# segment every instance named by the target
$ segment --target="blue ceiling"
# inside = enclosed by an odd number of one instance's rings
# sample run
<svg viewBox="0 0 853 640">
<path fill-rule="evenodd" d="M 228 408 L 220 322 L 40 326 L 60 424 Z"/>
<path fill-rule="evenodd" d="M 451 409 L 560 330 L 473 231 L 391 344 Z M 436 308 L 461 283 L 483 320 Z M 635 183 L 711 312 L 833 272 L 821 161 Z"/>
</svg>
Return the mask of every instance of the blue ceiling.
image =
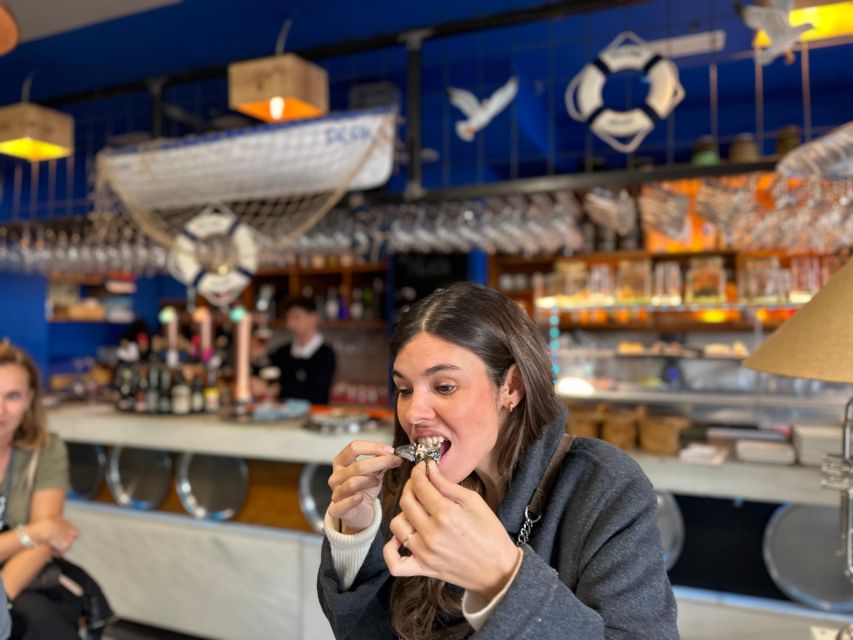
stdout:
<svg viewBox="0 0 853 640">
<path fill-rule="evenodd" d="M 728 140 L 747 131 L 763 139 L 763 152 L 772 154 L 775 131 L 790 122 L 817 133 L 849 121 L 853 115 L 853 42 L 811 48 L 804 68 L 802 52 L 790 66 L 780 59 L 760 71 L 761 91 L 756 90 L 756 71 L 750 48 L 752 33 L 737 16 L 730 0 L 649 0 L 587 13 L 429 40 L 423 46 L 422 144 L 438 151 L 438 160 L 424 164 L 424 185 L 431 188 L 582 170 L 591 156 L 608 168 L 622 168 L 628 162 L 567 115 L 563 95 L 568 81 L 621 31 L 630 29 L 648 41 L 723 28 L 728 36 L 724 52 L 676 59 L 686 96 L 668 121 L 659 124 L 636 153 L 659 163 L 688 160 L 695 139 L 711 132 L 715 115 L 724 156 Z M 257 0 L 186 0 L 182 3 L 24 44 L 0 61 L 0 104 L 16 102 L 26 74 L 36 72 L 31 96 L 34 101 L 52 102 L 76 116 L 77 155 L 71 166 L 61 160 L 55 167 L 53 194 L 46 193 L 47 175 L 41 176 L 34 190 L 29 189 L 29 167 L 15 186 L 19 162 L 0 160 L 0 217 L 9 215 L 9 207 L 37 212 L 48 202 L 76 201 L 67 211 L 86 210 L 94 155 L 114 134 L 150 128 L 150 104 L 145 92 L 65 105 L 55 100 L 68 95 L 165 75 L 223 66 L 232 61 L 272 54 L 284 18 L 294 18 L 287 49 L 298 51 L 508 11 L 541 6 L 542 0 L 435 0 L 431 3 L 327 0 L 276 2 Z M 405 111 L 407 53 L 404 46 L 400 45 L 318 60 L 330 72 L 332 108 L 347 109 L 351 86 L 369 82 L 390 81 L 402 92 Z M 446 86 L 464 87 L 484 98 L 514 73 L 521 83 L 518 98 L 472 143 L 461 142 L 453 132 L 453 123 L 462 115 L 447 102 Z M 227 84 L 223 77 L 167 86 L 165 100 L 205 119 L 227 112 Z M 629 108 L 642 102 L 647 88 L 639 74 L 613 77 L 605 87 L 605 101 L 614 108 Z M 168 120 L 164 135 L 179 136 L 194 131 L 186 125 Z M 390 183 L 391 190 L 403 189 L 405 167 Z M 810 121 L 804 108 L 803 78 L 808 78 Z"/>
</svg>

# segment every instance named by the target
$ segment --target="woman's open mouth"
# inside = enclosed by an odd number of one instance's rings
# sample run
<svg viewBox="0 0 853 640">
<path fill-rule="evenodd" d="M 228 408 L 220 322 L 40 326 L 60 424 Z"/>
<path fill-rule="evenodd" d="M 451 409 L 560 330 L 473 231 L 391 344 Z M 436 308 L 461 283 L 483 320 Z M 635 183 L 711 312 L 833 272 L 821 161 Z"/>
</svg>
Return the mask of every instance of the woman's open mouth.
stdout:
<svg viewBox="0 0 853 640">
<path fill-rule="evenodd" d="M 417 443 L 396 447 L 395 454 L 405 459 L 416 463 L 422 460 L 432 460 L 438 463 L 447 452 L 451 446 L 451 442 L 442 436 L 430 436 L 422 438 L 418 438 Z"/>
</svg>

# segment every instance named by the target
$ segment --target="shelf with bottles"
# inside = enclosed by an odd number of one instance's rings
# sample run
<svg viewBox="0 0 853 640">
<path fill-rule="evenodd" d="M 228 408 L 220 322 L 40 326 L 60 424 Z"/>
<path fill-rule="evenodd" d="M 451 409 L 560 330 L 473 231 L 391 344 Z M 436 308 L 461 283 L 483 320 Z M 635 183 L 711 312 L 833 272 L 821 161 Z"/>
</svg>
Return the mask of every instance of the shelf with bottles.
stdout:
<svg viewBox="0 0 853 640">
<path fill-rule="evenodd" d="M 383 297 L 385 293 L 387 263 L 366 263 L 347 265 L 303 265 L 259 272 L 254 278 L 245 301 L 252 306 L 256 306 L 266 288 L 270 301 L 269 312 L 272 317 L 270 327 L 284 328 L 282 308 L 288 298 L 298 296 L 308 297 L 315 301 L 318 314 L 324 327 L 382 330 L 385 326 Z"/>
<path fill-rule="evenodd" d="M 215 367 L 208 367 L 201 363 L 183 363 L 171 366 L 155 359 L 150 361 L 130 363 L 119 363 L 115 370 L 113 386 L 114 404 L 119 411 L 139 414 L 180 416 L 195 414 L 216 414 L 220 409 L 223 391 L 222 378 Z"/>
</svg>

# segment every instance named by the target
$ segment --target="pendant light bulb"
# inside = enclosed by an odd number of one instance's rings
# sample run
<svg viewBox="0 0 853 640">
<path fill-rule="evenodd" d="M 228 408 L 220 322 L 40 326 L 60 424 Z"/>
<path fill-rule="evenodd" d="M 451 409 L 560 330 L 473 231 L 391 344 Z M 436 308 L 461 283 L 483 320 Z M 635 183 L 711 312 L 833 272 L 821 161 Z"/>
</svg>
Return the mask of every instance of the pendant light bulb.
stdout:
<svg viewBox="0 0 853 640">
<path fill-rule="evenodd" d="M 285 104 L 285 99 L 279 96 L 277 96 L 270 99 L 269 104 L 269 109 L 272 119 L 276 121 L 281 120 L 284 114 Z"/>
</svg>

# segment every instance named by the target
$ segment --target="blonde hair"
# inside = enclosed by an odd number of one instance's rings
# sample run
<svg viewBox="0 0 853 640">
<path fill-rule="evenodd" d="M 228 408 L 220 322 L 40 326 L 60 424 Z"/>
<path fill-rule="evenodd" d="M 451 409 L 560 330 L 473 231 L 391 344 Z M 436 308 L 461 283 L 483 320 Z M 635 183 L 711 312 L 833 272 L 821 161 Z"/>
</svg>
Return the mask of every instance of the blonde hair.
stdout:
<svg viewBox="0 0 853 640">
<path fill-rule="evenodd" d="M 34 362 L 25 352 L 14 346 L 7 340 L 3 340 L 0 344 L 0 367 L 11 365 L 19 366 L 27 373 L 32 397 L 31 403 L 13 437 L 13 444 L 19 447 L 32 450 L 44 448 L 48 439 L 46 416 L 42 403 L 42 395 L 39 371 Z"/>
</svg>

